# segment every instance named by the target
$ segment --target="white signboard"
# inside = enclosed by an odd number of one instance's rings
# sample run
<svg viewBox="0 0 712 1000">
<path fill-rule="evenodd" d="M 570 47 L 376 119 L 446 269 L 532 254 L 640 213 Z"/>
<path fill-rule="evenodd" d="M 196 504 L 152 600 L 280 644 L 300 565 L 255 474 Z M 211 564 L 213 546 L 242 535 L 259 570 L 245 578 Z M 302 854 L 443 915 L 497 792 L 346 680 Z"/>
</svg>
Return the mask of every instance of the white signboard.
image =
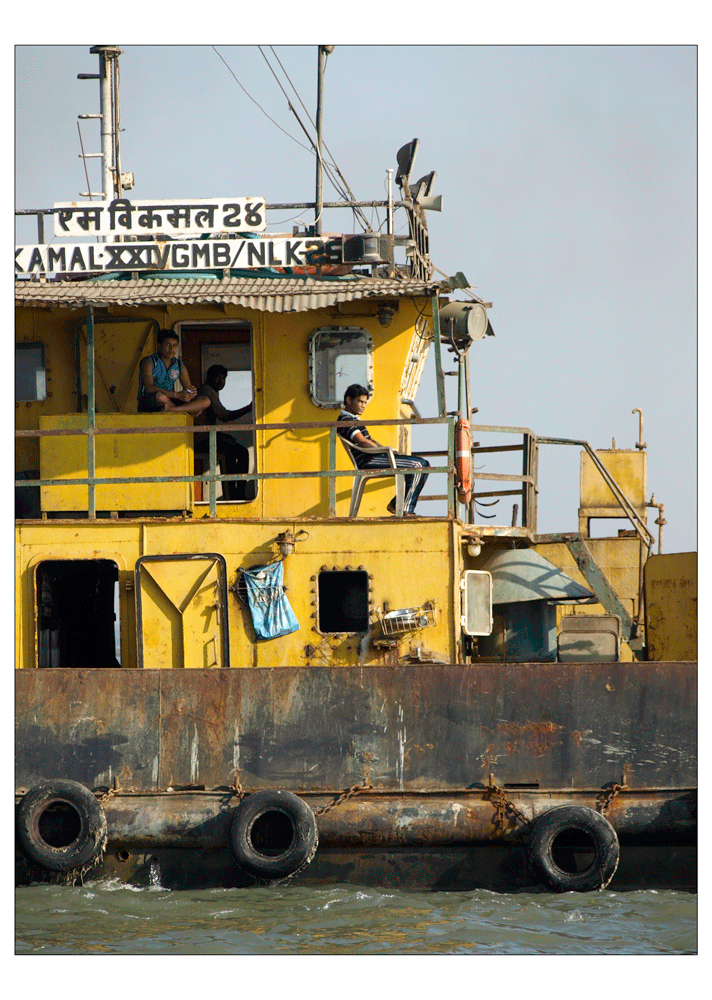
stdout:
<svg viewBox="0 0 712 1000">
<path fill-rule="evenodd" d="M 157 270 L 187 271 L 211 269 L 282 268 L 340 264 L 343 260 L 342 239 L 282 238 L 271 239 L 246 239 L 111 243 L 17 246 L 15 252 L 15 272 L 30 274 L 61 272 L 78 274 L 91 272 Z"/>
<path fill-rule="evenodd" d="M 127 199 L 117 199 L 107 202 L 66 202 L 54 204 L 54 233 L 56 237 L 82 237 L 100 235 L 185 235 L 189 233 L 264 231 L 266 227 L 265 198 L 247 198 L 176 200 L 160 200 L 133 202 Z"/>
</svg>

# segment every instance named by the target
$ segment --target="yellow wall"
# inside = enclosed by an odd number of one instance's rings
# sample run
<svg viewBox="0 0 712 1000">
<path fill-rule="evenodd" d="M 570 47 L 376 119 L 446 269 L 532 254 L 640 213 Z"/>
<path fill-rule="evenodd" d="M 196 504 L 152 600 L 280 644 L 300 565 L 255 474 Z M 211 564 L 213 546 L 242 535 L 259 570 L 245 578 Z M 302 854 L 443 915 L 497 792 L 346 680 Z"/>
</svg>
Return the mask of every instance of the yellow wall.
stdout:
<svg viewBox="0 0 712 1000">
<path fill-rule="evenodd" d="M 301 627 L 297 632 L 272 640 L 255 640 L 250 614 L 230 590 L 228 618 L 232 667 L 275 667 L 287 665 L 342 665 L 394 662 L 407 656 L 411 645 L 427 648 L 435 658 L 447 661 L 459 658 L 448 623 L 459 618 L 459 592 L 453 567 L 453 524 L 445 520 L 410 522 L 359 520 L 345 523 L 284 522 L 244 524 L 233 522 L 158 522 L 86 521 L 21 524 L 17 527 L 16 593 L 18 597 L 17 667 L 36 666 L 35 599 L 35 572 L 38 563 L 50 559 L 114 559 L 119 566 L 123 667 L 136 667 L 136 620 L 134 578 L 135 562 L 141 555 L 218 552 L 226 558 L 228 585 L 234 587 L 239 569 L 271 562 L 279 557 L 276 539 L 279 532 L 307 530 L 309 537 L 297 542 L 296 549 L 283 563 L 288 598 Z M 321 568 L 356 569 L 362 566 L 371 576 L 373 611 L 388 602 L 391 609 L 422 606 L 426 601 L 436 601 L 437 625 L 406 635 L 394 650 L 383 650 L 361 641 L 360 635 L 324 635 L 316 631 L 316 578 Z"/>
<path fill-rule="evenodd" d="M 192 307 L 142 308 L 131 323 L 118 309 L 108 312 L 115 318 L 123 315 L 127 322 L 102 324 L 102 312 L 97 310 L 95 321 L 96 363 L 96 409 L 99 414 L 136 413 L 137 361 L 155 350 L 155 327 L 172 328 L 179 322 L 242 320 L 252 324 L 255 381 L 255 422 L 326 422 L 336 420 L 339 410 L 316 407 L 309 397 L 309 336 L 321 326 L 361 326 L 372 335 L 375 393 L 365 419 L 398 419 L 401 381 L 409 358 L 415 320 L 423 309 L 423 302 L 402 301 L 388 328 L 381 327 L 376 314 L 376 303 L 360 302 L 312 312 L 287 314 L 264 313 L 235 307 Z M 78 342 L 81 370 L 85 365 L 86 350 L 84 334 L 85 309 L 18 310 L 16 340 L 44 342 L 50 395 L 42 402 L 16 404 L 17 429 L 38 428 L 40 414 L 76 414 L 76 358 Z M 268 473 L 328 469 L 328 430 L 314 429 L 259 431 L 256 442 L 257 472 Z M 230 509 L 230 516 L 242 518 L 298 516 L 325 516 L 328 512 L 328 479 L 260 483 L 257 500 Z M 381 515 L 394 491 L 392 479 L 371 481 L 366 488 L 360 514 Z M 36 439 L 18 439 L 17 470 L 39 469 L 39 448 Z M 337 516 L 347 516 L 353 479 L 350 475 L 337 480 Z M 385 444 L 398 446 L 398 427 L 380 427 L 371 432 Z M 337 441 L 336 467 L 346 471 L 352 468 L 343 448 Z M 82 378 L 82 393 L 86 394 L 86 381 Z M 445 425 L 441 434 L 446 448 Z M 191 372 L 194 382 L 199 373 Z"/>
<path fill-rule="evenodd" d="M 697 552 L 666 555 L 650 556 L 645 567 L 646 630 L 649 644 L 648 660 L 697 660 Z"/>
</svg>

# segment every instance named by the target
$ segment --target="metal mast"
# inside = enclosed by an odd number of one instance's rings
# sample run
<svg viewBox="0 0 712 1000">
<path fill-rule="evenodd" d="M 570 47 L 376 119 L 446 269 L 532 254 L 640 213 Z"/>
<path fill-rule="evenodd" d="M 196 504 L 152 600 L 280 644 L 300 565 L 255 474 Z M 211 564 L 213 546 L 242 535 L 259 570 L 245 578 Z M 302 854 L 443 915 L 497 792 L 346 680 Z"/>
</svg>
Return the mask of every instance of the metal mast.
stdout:
<svg viewBox="0 0 712 1000">
<path fill-rule="evenodd" d="M 100 115 L 79 115 L 80 119 L 101 118 L 101 154 L 81 154 L 83 158 L 98 157 L 102 158 L 102 191 L 97 194 L 104 200 L 121 198 L 123 189 L 130 189 L 133 185 L 133 175 L 121 173 L 119 153 L 119 106 L 118 83 L 118 60 L 121 50 L 116 46 L 94 46 L 89 49 L 92 54 L 98 54 L 100 62 L 100 74 L 78 74 L 78 79 L 100 79 Z M 92 191 L 81 194 L 92 198 Z"/>
<path fill-rule="evenodd" d="M 334 46 L 330 45 L 325 46 L 319 45 L 318 51 L 317 111 L 316 116 L 317 150 L 316 180 L 315 216 L 314 231 L 315 235 L 321 235 L 322 229 L 323 195 L 322 133 L 323 76 L 326 57 L 333 52 Z"/>
</svg>

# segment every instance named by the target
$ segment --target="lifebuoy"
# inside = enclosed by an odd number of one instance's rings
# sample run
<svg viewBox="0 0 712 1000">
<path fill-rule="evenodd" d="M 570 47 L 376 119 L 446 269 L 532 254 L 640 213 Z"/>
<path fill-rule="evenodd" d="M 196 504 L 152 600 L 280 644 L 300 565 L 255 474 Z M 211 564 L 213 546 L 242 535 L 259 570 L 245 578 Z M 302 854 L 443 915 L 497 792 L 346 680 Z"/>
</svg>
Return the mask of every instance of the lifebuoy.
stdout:
<svg viewBox="0 0 712 1000">
<path fill-rule="evenodd" d="M 547 886 L 555 891 L 590 891 L 605 888 L 610 882 L 618 866 L 620 851 L 617 834 L 608 820 L 600 813 L 589 807 L 572 805 L 558 807 L 546 812 L 536 821 L 529 843 L 530 858 L 533 868 Z M 578 870 L 576 859 L 586 858 L 588 864 L 582 870 Z"/>
<path fill-rule="evenodd" d="M 307 804 L 293 793 L 283 790 L 263 790 L 247 796 L 236 809 L 229 828 L 229 847 L 236 862 L 250 875 L 264 880 L 281 880 L 296 874 L 310 863 L 317 849 L 318 835 L 314 814 Z"/>
<path fill-rule="evenodd" d="M 462 504 L 470 503 L 473 486 L 471 448 L 471 434 L 469 420 L 459 419 L 456 424 L 455 431 L 455 451 L 456 485 L 459 499 Z"/>
<path fill-rule="evenodd" d="M 70 780 L 49 780 L 32 787 L 19 802 L 17 817 L 17 837 L 20 848 L 30 861 L 51 871 L 64 872 L 83 867 L 94 861 L 105 847 L 107 839 L 107 825 L 104 811 L 95 797 L 85 786 Z"/>
</svg>

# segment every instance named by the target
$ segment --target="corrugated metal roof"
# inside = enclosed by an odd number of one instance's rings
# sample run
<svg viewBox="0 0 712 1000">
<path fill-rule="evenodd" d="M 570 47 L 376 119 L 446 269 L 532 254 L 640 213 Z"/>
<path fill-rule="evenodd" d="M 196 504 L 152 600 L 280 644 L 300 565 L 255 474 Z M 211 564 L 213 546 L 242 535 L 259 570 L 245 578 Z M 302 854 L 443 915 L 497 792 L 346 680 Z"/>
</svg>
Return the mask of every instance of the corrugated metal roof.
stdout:
<svg viewBox="0 0 712 1000">
<path fill-rule="evenodd" d="M 434 294 L 438 287 L 438 282 L 407 279 L 368 278 L 332 279 L 286 276 L 274 277 L 218 277 L 150 278 L 119 280 L 53 281 L 15 281 L 16 301 L 18 305 L 47 305 L 76 307 L 118 305 L 124 307 L 160 304 L 168 301 L 178 304 L 201 304 L 210 303 L 231 304 L 266 312 L 301 312 L 332 306 L 338 303 L 370 298 L 428 296 Z"/>
</svg>

